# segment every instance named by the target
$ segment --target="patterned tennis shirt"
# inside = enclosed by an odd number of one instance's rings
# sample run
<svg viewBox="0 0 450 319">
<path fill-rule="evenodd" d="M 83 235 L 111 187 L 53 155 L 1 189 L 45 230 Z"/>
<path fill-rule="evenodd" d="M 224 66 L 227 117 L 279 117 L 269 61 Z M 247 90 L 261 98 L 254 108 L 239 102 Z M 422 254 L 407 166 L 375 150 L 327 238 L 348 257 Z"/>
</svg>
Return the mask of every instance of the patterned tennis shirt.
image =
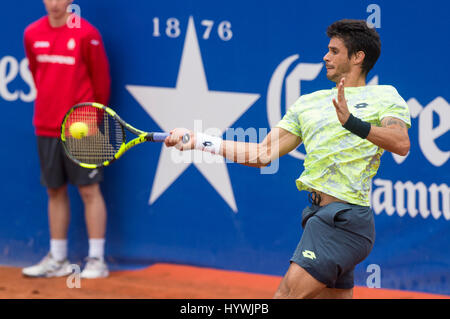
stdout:
<svg viewBox="0 0 450 319">
<path fill-rule="evenodd" d="M 371 180 L 378 170 L 383 149 L 343 128 L 338 119 L 332 99 L 337 97 L 337 88 L 322 90 L 302 96 L 290 107 L 284 117 L 276 126 L 302 138 L 306 151 L 304 170 L 301 175 L 296 181 L 297 189 L 309 191 L 313 189 L 320 191 L 350 203 L 363 206 L 370 206 L 369 195 Z M 371 86 L 351 87 L 345 88 L 345 96 L 349 110 L 354 116 L 380 127 L 384 117 L 392 117 L 402 120 L 409 128 L 411 124 L 408 105 L 393 86 L 385 85 L 369 85 Z"/>
</svg>

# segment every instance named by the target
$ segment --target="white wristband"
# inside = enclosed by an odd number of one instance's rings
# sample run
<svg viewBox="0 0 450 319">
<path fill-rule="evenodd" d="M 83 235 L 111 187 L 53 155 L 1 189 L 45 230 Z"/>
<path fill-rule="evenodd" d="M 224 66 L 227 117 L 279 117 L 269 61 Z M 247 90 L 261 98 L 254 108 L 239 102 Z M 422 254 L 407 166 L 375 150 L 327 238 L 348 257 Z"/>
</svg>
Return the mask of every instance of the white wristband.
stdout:
<svg viewBox="0 0 450 319">
<path fill-rule="evenodd" d="M 222 138 L 201 133 L 195 133 L 195 137 L 196 141 L 195 149 L 204 151 L 209 152 L 215 154 L 220 154 L 221 145 L 223 140 L 222 139 Z"/>
</svg>

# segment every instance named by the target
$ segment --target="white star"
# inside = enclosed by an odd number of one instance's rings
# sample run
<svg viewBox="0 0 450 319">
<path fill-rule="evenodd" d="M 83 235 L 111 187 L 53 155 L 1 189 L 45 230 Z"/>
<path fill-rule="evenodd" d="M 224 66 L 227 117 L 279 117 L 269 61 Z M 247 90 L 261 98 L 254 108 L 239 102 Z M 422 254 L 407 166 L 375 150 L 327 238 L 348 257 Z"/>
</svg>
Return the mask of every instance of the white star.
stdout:
<svg viewBox="0 0 450 319">
<path fill-rule="evenodd" d="M 260 96 L 259 94 L 234 93 L 208 90 L 208 86 L 193 20 L 190 16 L 187 30 L 181 62 L 177 80 L 176 88 L 168 88 L 127 85 L 126 87 L 131 94 L 164 131 L 169 131 L 177 127 L 184 127 L 192 129 L 195 121 L 201 120 L 203 130 L 214 128 L 222 135 Z M 196 167 L 221 196 L 234 212 L 238 212 L 225 160 L 219 156 L 207 153 L 197 154 L 201 151 L 194 151 L 190 154 L 182 154 L 174 148 L 169 149 L 163 146 L 159 160 L 149 200 L 150 205 L 155 202 L 174 181 L 193 163 Z M 184 162 L 174 161 L 174 158 L 185 158 Z M 203 157 L 202 161 L 195 160 Z"/>
</svg>

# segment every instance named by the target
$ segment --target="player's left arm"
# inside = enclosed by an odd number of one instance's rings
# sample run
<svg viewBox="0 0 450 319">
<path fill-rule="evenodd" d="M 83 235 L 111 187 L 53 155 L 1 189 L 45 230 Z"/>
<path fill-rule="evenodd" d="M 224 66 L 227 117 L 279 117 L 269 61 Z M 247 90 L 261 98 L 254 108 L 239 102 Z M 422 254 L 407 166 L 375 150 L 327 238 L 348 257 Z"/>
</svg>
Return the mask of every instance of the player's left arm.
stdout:
<svg viewBox="0 0 450 319">
<path fill-rule="evenodd" d="M 393 153 L 404 156 L 409 152 L 410 146 L 410 142 L 407 125 L 402 120 L 392 117 L 386 117 L 381 121 L 382 127 L 372 125 L 367 139 L 374 144 L 384 149 Z"/>
<path fill-rule="evenodd" d="M 107 105 L 109 101 L 111 88 L 111 80 L 108 60 L 103 41 L 101 36 L 97 29 L 92 29 L 84 39 L 83 44 L 83 57 L 87 64 L 89 74 L 92 83 L 96 102 Z"/>
<path fill-rule="evenodd" d="M 338 90 L 337 101 L 333 98 L 333 103 L 335 107 L 338 118 L 342 125 L 357 135 L 368 140 L 374 144 L 388 151 L 404 156 L 409 152 L 410 144 L 407 125 L 402 120 L 392 117 L 384 117 L 381 122 L 382 126 L 380 127 L 376 126 L 353 117 L 349 111 L 345 98 L 344 89 L 344 79 L 342 79 L 338 85 Z M 349 128 L 349 120 L 353 123 Z"/>
</svg>

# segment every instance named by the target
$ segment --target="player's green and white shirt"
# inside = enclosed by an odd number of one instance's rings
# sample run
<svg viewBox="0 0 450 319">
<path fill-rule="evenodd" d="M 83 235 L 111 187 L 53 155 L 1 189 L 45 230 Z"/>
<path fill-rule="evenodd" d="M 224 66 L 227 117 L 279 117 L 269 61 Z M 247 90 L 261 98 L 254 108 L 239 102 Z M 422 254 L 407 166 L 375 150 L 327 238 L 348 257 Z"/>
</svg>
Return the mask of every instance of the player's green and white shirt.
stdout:
<svg viewBox="0 0 450 319">
<path fill-rule="evenodd" d="M 337 117 L 332 99 L 337 97 L 337 88 L 322 90 L 302 96 L 289 108 L 286 114 L 276 126 L 302 138 L 306 151 L 303 174 L 295 181 L 299 190 L 318 190 L 350 203 L 363 206 L 369 206 L 369 194 L 372 177 L 376 174 L 380 163 L 380 158 L 384 150 L 365 139 L 361 138 L 342 127 Z M 349 87 L 345 88 L 345 96 L 349 110 L 354 116 L 380 127 L 382 119 L 386 117 L 393 117 L 404 121 L 410 128 L 410 114 L 407 104 L 394 87 L 387 85 L 379 85 L 375 86 Z"/>
</svg>

